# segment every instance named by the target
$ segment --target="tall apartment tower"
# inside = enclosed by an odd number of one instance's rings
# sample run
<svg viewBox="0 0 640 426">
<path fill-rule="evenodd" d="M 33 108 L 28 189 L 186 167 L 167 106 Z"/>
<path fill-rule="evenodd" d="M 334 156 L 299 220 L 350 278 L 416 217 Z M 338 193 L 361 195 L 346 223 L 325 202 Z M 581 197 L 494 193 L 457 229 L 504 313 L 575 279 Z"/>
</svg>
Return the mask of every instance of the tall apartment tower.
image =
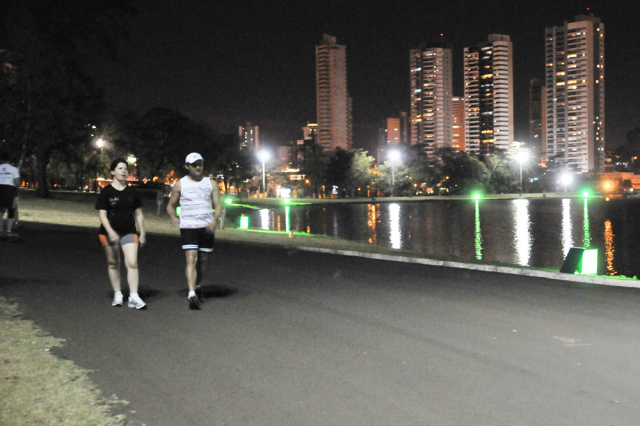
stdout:
<svg viewBox="0 0 640 426">
<path fill-rule="evenodd" d="M 248 122 L 243 126 L 239 126 L 238 130 L 238 134 L 240 142 L 240 149 L 243 150 L 248 150 L 246 149 L 257 151 L 260 147 L 259 130 L 259 126 L 252 126 L 252 122 Z"/>
<path fill-rule="evenodd" d="M 452 97 L 452 127 L 453 131 L 452 136 L 452 147 L 458 151 L 466 151 L 465 140 L 465 116 L 464 97 Z"/>
<path fill-rule="evenodd" d="M 422 47 L 410 50 L 410 123 L 411 145 L 424 144 L 425 150 L 429 155 L 439 148 L 452 146 L 452 98 L 453 94 L 452 69 L 452 50 L 447 47 Z"/>
<path fill-rule="evenodd" d="M 529 146 L 533 155 L 539 163 L 546 163 L 546 99 L 546 87 L 540 79 L 535 78 L 530 81 L 530 91 L 529 132 Z"/>
<path fill-rule="evenodd" d="M 317 131 L 317 141 L 324 149 L 331 150 L 337 147 L 350 150 L 352 146 L 352 103 L 348 93 L 347 82 L 346 46 L 337 44 L 336 38 L 324 33 L 322 44 L 316 46 L 316 97 L 318 130 Z"/>
<path fill-rule="evenodd" d="M 464 97 L 466 118 L 465 143 L 467 152 L 482 155 L 491 155 L 495 149 L 509 149 L 514 139 L 514 115 L 513 66 L 512 43 L 508 35 L 494 34 L 488 36 L 488 41 L 479 42 L 476 46 L 464 48 Z"/>
<path fill-rule="evenodd" d="M 561 26 L 546 28 L 545 56 L 546 60 L 546 112 L 547 116 L 546 131 L 548 161 L 583 172 L 603 171 L 605 158 L 605 118 L 604 25 L 598 17 L 582 15 L 576 17 L 574 22 L 566 22 Z"/>
</svg>

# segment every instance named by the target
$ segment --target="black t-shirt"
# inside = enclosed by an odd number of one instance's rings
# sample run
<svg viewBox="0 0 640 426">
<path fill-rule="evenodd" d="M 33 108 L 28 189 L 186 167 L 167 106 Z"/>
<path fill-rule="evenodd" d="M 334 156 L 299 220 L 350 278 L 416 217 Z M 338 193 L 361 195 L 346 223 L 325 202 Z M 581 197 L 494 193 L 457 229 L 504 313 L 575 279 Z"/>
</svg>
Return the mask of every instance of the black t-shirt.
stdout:
<svg viewBox="0 0 640 426">
<path fill-rule="evenodd" d="M 128 186 L 121 191 L 118 190 L 110 184 L 102 189 L 98 197 L 95 208 L 97 210 L 106 210 L 107 216 L 110 226 L 121 236 L 137 233 L 134 214 L 136 209 L 143 206 L 141 199 L 136 189 Z M 107 234 L 105 228 L 101 224 L 100 229 L 100 234 Z"/>
</svg>

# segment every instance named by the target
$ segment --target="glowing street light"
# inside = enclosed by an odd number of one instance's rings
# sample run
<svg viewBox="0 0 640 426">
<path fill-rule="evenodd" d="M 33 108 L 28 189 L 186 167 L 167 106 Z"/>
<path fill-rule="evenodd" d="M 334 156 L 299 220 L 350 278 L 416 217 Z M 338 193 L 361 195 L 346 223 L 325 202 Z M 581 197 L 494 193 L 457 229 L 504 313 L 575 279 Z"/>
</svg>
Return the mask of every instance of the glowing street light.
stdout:
<svg viewBox="0 0 640 426">
<path fill-rule="evenodd" d="M 560 177 L 560 181 L 564 186 L 564 191 L 566 194 L 567 190 L 567 186 L 568 186 L 572 183 L 574 179 L 572 174 L 568 172 L 563 172 Z"/>
<path fill-rule="evenodd" d="M 527 150 L 521 149 L 516 154 L 516 159 L 519 165 L 520 183 L 520 194 L 522 194 L 523 190 L 523 184 L 522 165 L 528 161 L 528 159 L 529 155 Z"/>
<path fill-rule="evenodd" d="M 257 155 L 260 160 L 261 160 L 262 164 L 262 187 L 263 191 L 264 192 L 266 197 L 266 192 L 265 171 L 265 162 L 270 159 L 271 155 L 269 151 L 263 149 L 259 151 L 258 151 Z"/>
<path fill-rule="evenodd" d="M 402 156 L 400 151 L 397 149 L 391 149 L 388 154 L 388 159 L 391 165 L 392 177 L 392 189 L 391 194 L 392 198 L 394 196 L 395 188 L 395 164 L 400 161 Z"/>
</svg>

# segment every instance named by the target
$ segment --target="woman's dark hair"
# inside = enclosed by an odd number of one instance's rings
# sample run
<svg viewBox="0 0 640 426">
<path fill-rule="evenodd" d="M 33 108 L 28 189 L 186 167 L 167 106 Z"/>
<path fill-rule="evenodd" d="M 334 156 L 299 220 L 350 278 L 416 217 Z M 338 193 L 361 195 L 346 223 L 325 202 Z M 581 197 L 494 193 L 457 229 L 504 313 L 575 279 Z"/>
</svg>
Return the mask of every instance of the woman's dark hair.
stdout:
<svg viewBox="0 0 640 426">
<path fill-rule="evenodd" d="M 123 158 L 117 158 L 113 160 L 110 165 L 110 171 L 114 171 L 118 164 L 123 163 L 128 167 L 128 165 L 127 161 Z"/>
</svg>

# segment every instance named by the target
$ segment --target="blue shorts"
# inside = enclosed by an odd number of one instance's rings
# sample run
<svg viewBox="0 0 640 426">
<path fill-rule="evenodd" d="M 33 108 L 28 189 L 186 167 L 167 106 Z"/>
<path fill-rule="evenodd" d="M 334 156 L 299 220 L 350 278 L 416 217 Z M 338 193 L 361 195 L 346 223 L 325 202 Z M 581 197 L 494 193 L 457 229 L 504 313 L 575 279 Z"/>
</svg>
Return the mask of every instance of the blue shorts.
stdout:
<svg viewBox="0 0 640 426">
<path fill-rule="evenodd" d="M 214 234 L 207 231 L 207 228 L 199 228 L 195 229 L 180 229 L 182 241 L 182 250 L 196 250 L 209 253 L 213 252 L 214 240 Z"/>
</svg>

